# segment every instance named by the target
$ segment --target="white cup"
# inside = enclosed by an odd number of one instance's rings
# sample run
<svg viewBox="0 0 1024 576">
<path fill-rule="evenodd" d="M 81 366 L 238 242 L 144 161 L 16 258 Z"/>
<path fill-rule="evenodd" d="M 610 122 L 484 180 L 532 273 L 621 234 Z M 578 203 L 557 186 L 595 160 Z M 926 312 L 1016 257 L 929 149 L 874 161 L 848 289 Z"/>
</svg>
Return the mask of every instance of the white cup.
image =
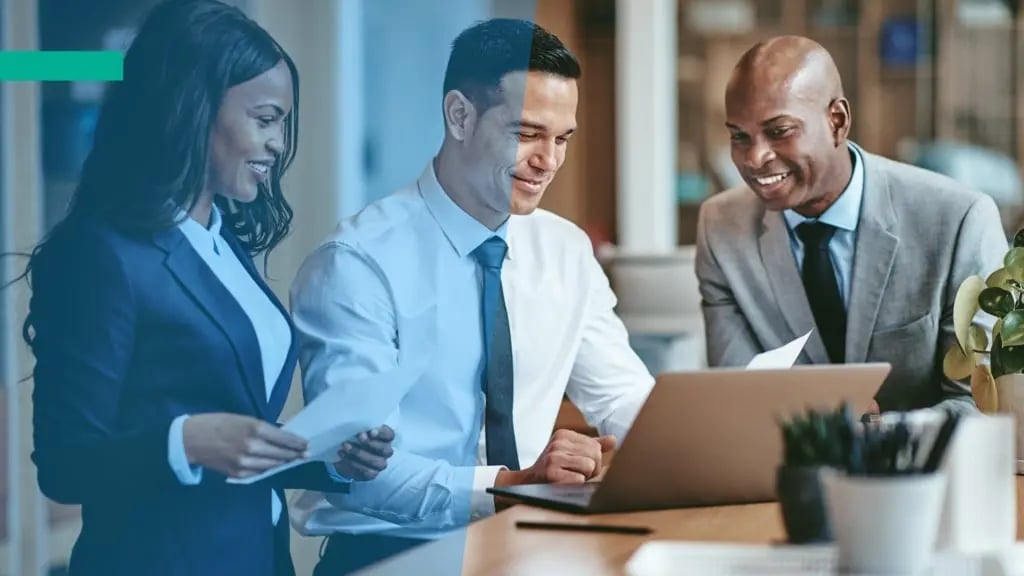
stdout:
<svg viewBox="0 0 1024 576">
<path fill-rule="evenodd" d="M 998 553 L 1013 546 L 1017 535 L 1017 486 L 1016 479 L 1015 418 L 1008 414 L 974 415 L 962 417 L 946 453 L 942 466 L 948 478 L 947 492 L 937 545 L 938 549 L 946 549 L 969 554 Z"/>
<path fill-rule="evenodd" d="M 821 472 L 830 523 L 838 551 L 839 568 L 848 572 L 879 574 L 912 574 L 922 572 L 930 566 L 934 552 L 943 504 L 946 481 L 945 473 L 885 477 L 871 476 L 849 476 L 840 471 L 826 469 Z"/>
</svg>

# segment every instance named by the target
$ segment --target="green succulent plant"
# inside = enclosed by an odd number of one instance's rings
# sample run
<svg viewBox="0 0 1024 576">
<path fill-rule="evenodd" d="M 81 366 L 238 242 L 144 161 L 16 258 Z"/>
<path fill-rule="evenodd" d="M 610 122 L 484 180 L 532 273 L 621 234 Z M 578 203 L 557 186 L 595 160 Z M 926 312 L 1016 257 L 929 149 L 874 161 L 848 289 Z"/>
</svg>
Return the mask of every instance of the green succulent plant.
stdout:
<svg viewBox="0 0 1024 576">
<path fill-rule="evenodd" d="M 995 412 L 997 403 L 993 379 L 1006 374 L 1024 372 L 1024 228 L 1016 233 L 1011 246 L 1004 256 L 1003 266 L 984 279 L 979 276 L 968 277 L 959 285 L 954 305 L 954 327 L 957 343 L 947 351 L 943 364 L 944 373 L 951 379 L 960 380 L 970 377 L 974 399 L 983 412 Z M 971 324 L 979 309 L 996 318 L 990 341 L 984 329 Z M 987 357 L 988 363 L 982 361 Z"/>
<path fill-rule="evenodd" d="M 789 466 L 839 466 L 843 460 L 843 443 L 842 434 L 844 417 L 841 411 L 829 412 L 809 410 L 802 414 L 796 415 L 779 423 L 783 435 L 784 447 L 784 465 Z"/>
</svg>

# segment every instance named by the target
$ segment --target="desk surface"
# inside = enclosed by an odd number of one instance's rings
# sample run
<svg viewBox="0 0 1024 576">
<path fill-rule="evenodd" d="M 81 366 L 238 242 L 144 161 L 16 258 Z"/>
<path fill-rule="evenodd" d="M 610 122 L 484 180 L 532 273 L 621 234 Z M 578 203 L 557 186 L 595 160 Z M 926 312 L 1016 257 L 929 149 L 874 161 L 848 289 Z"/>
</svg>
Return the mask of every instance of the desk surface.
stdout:
<svg viewBox="0 0 1024 576">
<path fill-rule="evenodd" d="M 630 556 L 645 541 L 655 539 L 765 543 L 782 541 L 785 536 L 777 503 L 668 510 L 664 511 L 582 516 L 525 506 L 516 506 L 484 520 L 473 523 L 465 530 L 408 552 L 369 569 L 367 574 L 425 576 L 429 574 L 449 574 L 458 570 L 454 563 L 462 564 L 462 575 L 543 574 L 566 576 L 571 574 L 606 575 L 621 575 Z M 520 520 L 563 521 L 647 526 L 655 531 L 646 536 L 516 529 L 515 523 Z M 1017 476 L 1017 510 L 1018 526 L 1024 526 L 1024 477 Z M 1018 539 L 1024 536 L 1018 528 Z"/>
</svg>

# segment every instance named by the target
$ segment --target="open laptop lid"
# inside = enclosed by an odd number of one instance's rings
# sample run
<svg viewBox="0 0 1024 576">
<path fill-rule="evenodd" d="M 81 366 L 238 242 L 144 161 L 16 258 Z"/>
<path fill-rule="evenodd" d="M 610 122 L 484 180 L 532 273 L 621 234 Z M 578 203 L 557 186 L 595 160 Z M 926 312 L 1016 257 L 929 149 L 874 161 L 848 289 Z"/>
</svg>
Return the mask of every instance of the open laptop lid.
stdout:
<svg viewBox="0 0 1024 576">
<path fill-rule="evenodd" d="M 867 411 L 891 368 L 888 363 L 798 366 L 782 370 L 715 369 L 661 374 L 624 440 L 591 503 L 593 511 L 618 511 L 766 501 L 775 500 L 775 473 L 782 459 L 782 440 L 778 420 L 813 408 L 833 410 L 846 400 L 857 414 Z"/>
</svg>

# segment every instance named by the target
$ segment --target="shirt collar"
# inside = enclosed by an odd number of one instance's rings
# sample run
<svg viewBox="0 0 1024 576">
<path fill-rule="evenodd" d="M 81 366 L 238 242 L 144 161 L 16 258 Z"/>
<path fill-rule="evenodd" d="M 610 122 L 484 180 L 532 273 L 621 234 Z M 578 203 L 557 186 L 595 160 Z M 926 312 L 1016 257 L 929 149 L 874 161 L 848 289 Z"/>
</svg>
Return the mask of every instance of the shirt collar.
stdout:
<svg viewBox="0 0 1024 576">
<path fill-rule="evenodd" d="M 460 257 L 465 257 L 488 239 L 494 236 L 500 237 L 507 242 L 508 219 L 497 230 L 492 231 L 468 214 L 452 200 L 438 183 L 432 160 L 427 165 L 417 182 L 420 193 L 427 207 L 452 247 Z M 507 258 L 511 258 L 510 249 Z"/>
<path fill-rule="evenodd" d="M 211 207 L 209 226 L 205 228 L 198 222 L 190 217 L 184 209 L 179 210 L 176 218 L 178 221 L 178 228 L 188 237 L 192 239 L 203 238 L 207 238 L 215 242 L 220 233 L 222 225 L 222 217 L 219 208 L 214 203 Z"/>
<path fill-rule="evenodd" d="M 850 180 L 843 192 L 829 208 L 815 220 L 843 230 L 855 231 L 859 220 L 864 184 L 864 160 L 858 146 L 848 140 L 848 144 L 853 164 L 853 170 Z M 799 225 L 806 221 L 815 219 L 807 218 L 793 210 L 788 209 L 783 211 L 784 218 L 790 230 L 794 230 Z"/>
</svg>

